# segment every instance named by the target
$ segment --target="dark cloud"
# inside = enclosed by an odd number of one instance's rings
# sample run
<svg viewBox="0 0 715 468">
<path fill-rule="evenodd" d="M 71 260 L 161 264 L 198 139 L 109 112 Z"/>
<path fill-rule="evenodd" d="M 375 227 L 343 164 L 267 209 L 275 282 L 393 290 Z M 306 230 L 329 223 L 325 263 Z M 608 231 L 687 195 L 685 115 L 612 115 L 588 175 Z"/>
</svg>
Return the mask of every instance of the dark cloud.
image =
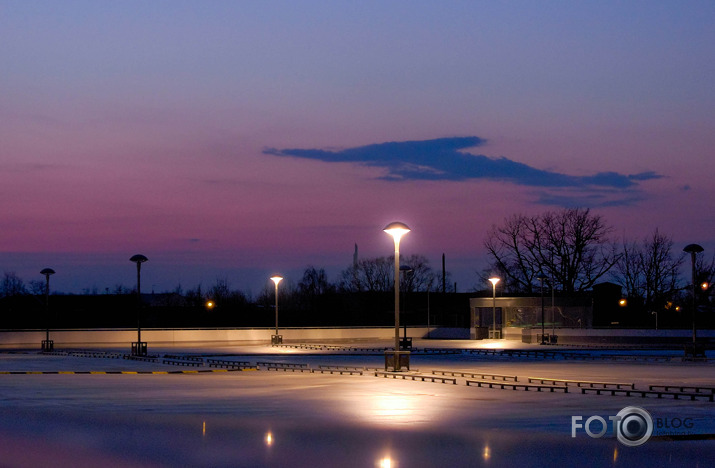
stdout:
<svg viewBox="0 0 715 468">
<path fill-rule="evenodd" d="M 631 206 L 644 199 L 642 194 L 635 190 L 603 190 L 593 189 L 587 190 L 570 188 L 568 189 L 553 189 L 540 191 L 534 194 L 538 204 L 571 208 L 586 207 L 596 208 L 598 207 Z"/>
<path fill-rule="evenodd" d="M 613 189 L 622 191 L 632 189 L 640 182 L 663 177 L 652 171 L 628 175 L 607 171 L 585 176 L 576 176 L 540 169 L 503 157 L 494 158 L 470 153 L 466 150 L 485 145 L 487 140 L 474 136 L 445 138 L 420 141 L 390 142 L 334 151 L 318 149 L 265 149 L 264 154 L 279 156 L 301 158 L 330 162 L 354 163 L 374 167 L 384 168 L 387 172 L 381 179 L 393 181 L 416 180 L 434 180 L 457 181 L 476 179 L 506 180 L 519 185 L 550 188 L 572 188 L 584 190 Z M 558 194 L 540 197 L 541 203 L 563 205 L 572 203 Z M 577 199 L 585 202 L 593 198 L 598 199 L 602 195 L 595 193 L 581 194 Z M 633 196 L 626 199 L 633 200 Z"/>
</svg>

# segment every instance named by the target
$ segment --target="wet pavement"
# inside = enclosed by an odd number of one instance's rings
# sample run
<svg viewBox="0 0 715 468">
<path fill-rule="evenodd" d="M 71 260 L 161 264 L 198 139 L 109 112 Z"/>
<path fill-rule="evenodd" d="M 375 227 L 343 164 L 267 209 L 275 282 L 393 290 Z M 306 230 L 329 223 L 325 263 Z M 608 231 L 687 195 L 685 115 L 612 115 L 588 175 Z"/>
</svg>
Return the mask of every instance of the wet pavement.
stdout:
<svg viewBox="0 0 715 468">
<path fill-rule="evenodd" d="M 711 466 L 715 453 L 715 401 L 582 394 L 579 388 L 569 387 L 569 393 L 467 386 L 468 377 L 456 376 L 455 384 L 377 376 L 371 370 L 344 375 L 284 369 L 237 370 L 176 365 L 120 359 L 27 353 L 0 353 L 0 372 L 31 372 L 0 375 L 0 465 L 12 467 L 63 466 L 172 467 L 277 467 L 281 466 L 374 467 L 569 466 Z M 458 354 L 442 355 L 414 354 L 410 374 L 431 375 L 433 371 L 517 376 L 521 384 L 531 377 L 607 382 L 631 382 L 638 388 L 659 385 L 715 386 L 715 363 L 600 360 L 579 361 L 556 359 Z M 378 353 L 294 349 L 256 346 L 150 349 L 151 354 L 221 360 L 293 364 L 312 370 L 330 367 L 384 369 L 384 356 Z M 628 406 L 645 408 L 653 419 L 653 435 L 640 446 L 628 446 L 618 440 L 609 419 Z M 608 427 L 601 438 L 592 438 L 578 424 L 572 437 L 574 415 L 582 425 L 594 415 L 605 420 Z M 587 427 L 595 434 L 602 430 L 597 417 Z M 473 346 L 473 342 L 449 342 L 445 347 Z M 539 349 L 513 342 L 510 347 Z M 650 351 L 630 351 L 634 355 L 649 355 Z"/>
</svg>

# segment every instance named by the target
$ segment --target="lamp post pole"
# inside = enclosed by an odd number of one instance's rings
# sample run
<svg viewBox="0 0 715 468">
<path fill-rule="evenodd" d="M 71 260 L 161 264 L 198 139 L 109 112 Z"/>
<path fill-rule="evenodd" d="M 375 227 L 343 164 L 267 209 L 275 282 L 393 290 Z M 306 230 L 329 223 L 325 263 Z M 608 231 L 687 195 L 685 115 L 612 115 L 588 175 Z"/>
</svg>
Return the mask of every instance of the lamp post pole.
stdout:
<svg viewBox="0 0 715 468">
<path fill-rule="evenodd" d="M 46 280 L 45 291 L 45 303 L 46 325 L 46 339 L 42 343 L 42 348 L 41 348 L 43 352 L 48 352 L 53 350 L 53 341 L 50 340 L 50 333 L 49 331 L 50 327 L 49 304 L 50 276 L 56 272 L 50 268 L 44 268 L 40 273 L 45 276 Z"/>
<path fill-rule="evenodd" d="M 403 346 L 405 347 L 411 348 L 411 345 L 408 345 L 407 341 L 407 329 L 406 320 L 403 320 Z M 405 274 L 401 275 L 406 278 L 408 274 L 412 273 L 414 270 L 408 265 L 400 265 L 400 271 Z M 402 307 L 401 312 L 404 313 L 406 312 L 407 304 L 407 291 L 404 291 L 401 306 Z"/>
<path fill-rule="evenodd" d="M 394 337 L 395 343 L 394 360 L 394 370 L 398 372 L 401 368 L 399 354 L 400 347 L 399 324 L 400 319 L 399 308 L 400 304 L 399 289 L 399 282 L 400 278 L 399 273 L 400 269 L 399 264 L 399 249 L 401 237 L 410 231 L 409 227 L 405 224 L 400 222 L 394 222 L 387 225 L 383 230 L 392 236 L 394 241 L 394 299 L 395 307 L 394 311 L 395 317 L 395 333 Z"/>
<path fill-rule="evenodd" d="M 693 348 L 695 348 L 696 342 L 696 294 L 696 254 L 704 251 L 704 248 L 697 244 L 689 244 L 682 250 L 687 253 L 690 253 L 691 257 L 692 279 L 692 312 L 691 310 L 692 318 L 692 340 Z"/>
<path fill-rule="evenodd" d="M 145 356 L 147 353 L 147 347 L 146 343 L 141 341 L 140 312 L 141 314 L 141 264 L 149 260 L 147 257 L 140 254 L 136 254 L 129 259 L 136 264 L 137 268 L 137 331 L 138 335 L 137 342 L 132 344 L 132 355 L 141 356 Z"/>
<path fill-rule="evenodd" d="M 278 344 L 282 344 L 282 337 L 278 331 L 278 285 L 283 278 L 282 276 L 276 275 L 270 278 L 275 284 L 275 334 L 272 338 L 272 344 L 274 345 Z"/>
<path fill-rule="evenodd" d="M 541 271 L 537 277 L 540 281 L 541 291 L 541 327 L 542 331 L 541 338 L 541 345 L 545 345 L 545 317 L 544 294 L 544 280 L 548 277 Z"/>
<path fill-rule="evenodd" d="M 497 277 L 493 277 L 488 279 L 492 283 L 493 289 L 493 312 L 492 335 L 492 339 L 496 339 L 496 284 L 501 280 Z"/>
</svg>

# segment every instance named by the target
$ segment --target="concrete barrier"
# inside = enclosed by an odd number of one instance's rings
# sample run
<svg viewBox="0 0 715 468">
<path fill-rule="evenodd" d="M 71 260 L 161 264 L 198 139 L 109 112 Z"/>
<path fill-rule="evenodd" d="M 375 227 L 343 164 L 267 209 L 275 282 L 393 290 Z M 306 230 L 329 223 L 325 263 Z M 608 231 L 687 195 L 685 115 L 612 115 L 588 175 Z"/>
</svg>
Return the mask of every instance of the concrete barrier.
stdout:
<svg viewBox="0 0 715 468">
<path fill-rule="evenodd" d="M 152 346 L 170 346 L 233 345 L 243 343 L 270 343 L 271 335 L 275 333 L 275 329 L 267 328 L 243 329 L 143 329 L 141 331 L 143 341 L 147 342 Z M 285 341 L 302 342 L 324 342 L 334 340 L 382 340 L 394 338 L 394 327 L 357 327 L 353 328 L 283 328 L 279 330 Z M 137 339 L 137 329 L 83 329 L 65 330 L 51 330 L 51 337 L 57 347 L 127 347 Z M 39 348 L 45 337 L 45 330 L 23 330 L 15 331 L 0 331 L 0 348 Z M 428 329 L 424 327 L 408 328 L 408 336 L 422 338 L 427 336 Z"/>
</svg>

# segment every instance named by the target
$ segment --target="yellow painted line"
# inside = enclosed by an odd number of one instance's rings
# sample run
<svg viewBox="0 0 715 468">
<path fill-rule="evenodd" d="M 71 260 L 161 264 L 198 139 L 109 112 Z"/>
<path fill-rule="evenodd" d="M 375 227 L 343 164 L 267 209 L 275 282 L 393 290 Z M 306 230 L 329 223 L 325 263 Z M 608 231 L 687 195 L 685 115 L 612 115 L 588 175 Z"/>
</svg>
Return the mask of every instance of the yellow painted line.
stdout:
<svg viewBox="0 0 715 468">
<path fill-rule="evenodd" d="M 0 375 L 26 375 L 30 374 L 37 375 L 47 374 L 66 375 L 73 375 L 86 374 L 97 375 L 122 374 L 126 375 L 151 374 L 157 375 L 180 374 L 218 373 L 223 373 L 239 371 L 245 372 L 248 371 L 257 371 L 257 368 L 246 368 L 242 369 L 220 369 L 188 370 L 166 371 L 0 371 Z"/>
</svg>

